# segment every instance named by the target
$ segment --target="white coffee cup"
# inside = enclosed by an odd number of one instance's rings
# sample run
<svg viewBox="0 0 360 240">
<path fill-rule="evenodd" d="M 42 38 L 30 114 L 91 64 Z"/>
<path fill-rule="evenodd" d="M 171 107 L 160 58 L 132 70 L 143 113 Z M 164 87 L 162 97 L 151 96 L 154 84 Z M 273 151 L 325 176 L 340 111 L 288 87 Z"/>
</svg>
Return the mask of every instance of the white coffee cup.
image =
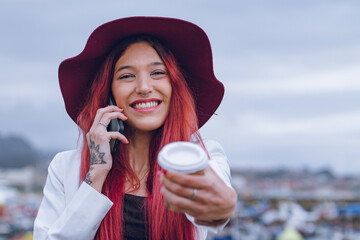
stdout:
<svg viewBox="0 0 360 240">
<path fill-rule="evenodd" d="M 166 170 L 180 173 L 189 174 L 203 174 L 203 170 L 204 170 L 208 163 L 208 157 L 206 153 L 202 147 L 197 144 L 189 142 L 184 142 L 181 141 L 177 142 L 170 143 L 164 146 L 159 153 L 158 158 L 158 162 L 161 167 Z"/>
</svg>

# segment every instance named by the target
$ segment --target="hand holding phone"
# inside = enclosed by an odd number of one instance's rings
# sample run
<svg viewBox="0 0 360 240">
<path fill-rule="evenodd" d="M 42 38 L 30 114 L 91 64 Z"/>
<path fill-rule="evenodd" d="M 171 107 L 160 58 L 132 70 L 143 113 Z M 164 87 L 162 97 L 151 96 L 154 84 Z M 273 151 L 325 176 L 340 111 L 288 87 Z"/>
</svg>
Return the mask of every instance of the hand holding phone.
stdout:
<svg viewBox="0 0 360 240">
<path fill-rule="evenodd" d="M 124 132 L 124 124 L 122 120 L 120 119 L 112 119 L 109 124 L 107 128 L 108 131 L 117 131 L 121 133 L 122 135 Z M 121 142 L 117 139 L 111 139 L 110 142 L 110 146 L 111 152 L 112 154 L 116 153 L 117 150 L 120 143 Z M 113 105 L 117 106 L 117 105 L 114 98 L 112 93 L 110 91 L 108 98 L 108 105 Z"/>
</svg>

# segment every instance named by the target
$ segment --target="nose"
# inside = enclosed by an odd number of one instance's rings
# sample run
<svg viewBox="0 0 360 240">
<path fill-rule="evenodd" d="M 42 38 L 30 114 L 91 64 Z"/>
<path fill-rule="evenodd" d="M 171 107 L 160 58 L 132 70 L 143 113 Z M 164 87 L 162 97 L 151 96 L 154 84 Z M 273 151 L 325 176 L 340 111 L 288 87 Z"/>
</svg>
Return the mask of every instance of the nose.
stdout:
<svg viewBox="0 0 360 240">
<path fill-rule="evenodd" d="M 148 96 L 153 90 L 153 88 L 150 76 L 145 75 L 147 74 L 143 74 L 138 76 L 138 82 L 136 90 L 136 92 L 140 95 L 144 97 Z"/>
</svg>

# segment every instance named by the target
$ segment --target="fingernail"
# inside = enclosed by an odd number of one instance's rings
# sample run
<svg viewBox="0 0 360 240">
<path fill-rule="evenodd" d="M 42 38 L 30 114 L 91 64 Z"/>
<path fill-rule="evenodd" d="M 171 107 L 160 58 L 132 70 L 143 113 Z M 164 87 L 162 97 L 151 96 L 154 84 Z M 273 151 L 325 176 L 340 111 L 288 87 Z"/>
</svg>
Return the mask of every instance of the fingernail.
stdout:
<svg viewBox="0 0 360 240">
<path fill-rule="evenodd" d="M 127 118 L 128 118 L 125 114 L 123 115 Z"/>
<path fill-rule="evenodd" d="M 117 107 L 121 110 L 123 110 L 123 108 L 119 107 Z"/>
<path fill-rule="evenodd" d="M 129 140 L 127 139 L 128 144 L 129 142 Z"/>
<path fill-rule="evenodd" d="M 107 108 L 109 105 L 106 105 Z"/>
<path fill-rule="evenodd" d="M 167 170 L 163 169 L 162 169 L 162 171 L 166 176 Z"/>
</svg>

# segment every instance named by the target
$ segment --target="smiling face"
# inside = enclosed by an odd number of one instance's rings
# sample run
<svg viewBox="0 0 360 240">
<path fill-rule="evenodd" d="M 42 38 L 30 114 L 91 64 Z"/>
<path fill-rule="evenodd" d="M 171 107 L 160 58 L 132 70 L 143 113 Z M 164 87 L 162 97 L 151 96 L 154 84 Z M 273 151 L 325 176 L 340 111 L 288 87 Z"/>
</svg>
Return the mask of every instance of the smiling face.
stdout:
<svg viewBox="0 0 360 240">
<path fill-rule="evenodd" d="M 128 116 L 127 124 L 134 129 L 144 131 L 151 131 L 156 129 L 163 125 L 168 115 L 172 92 L 171 82 L 166 68 L 163 62 L 155 50 L 147 42 L 139 42 L 129 46 L 115 64 L 113 81 L 112 82 L 112 91 L 116 102 L 118 106 L 124 109 L 124 113 Z"/>
</svg>

